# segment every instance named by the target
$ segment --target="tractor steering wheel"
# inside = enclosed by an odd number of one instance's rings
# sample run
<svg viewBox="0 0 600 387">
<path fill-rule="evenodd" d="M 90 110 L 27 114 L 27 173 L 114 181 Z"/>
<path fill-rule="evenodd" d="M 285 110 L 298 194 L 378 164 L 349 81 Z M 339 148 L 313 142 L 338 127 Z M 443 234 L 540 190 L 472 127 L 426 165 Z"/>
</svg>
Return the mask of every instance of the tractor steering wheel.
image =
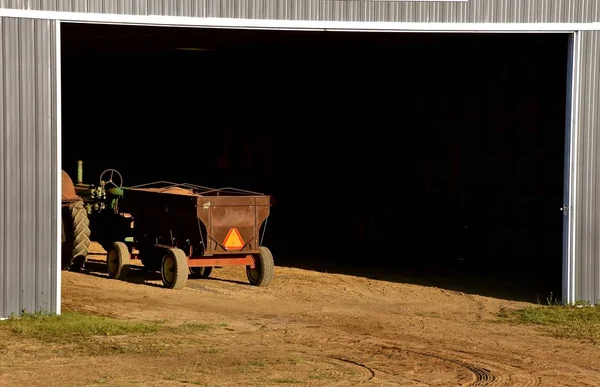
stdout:
<svg viewBox="0 0 600 387">
<path fill-rule="evenodd" d="M 121 188 L 123 184 L 123 179 L 120 173 L 115 169 L 107 169 L 101 173 L 100 178 L 100 186 L 106 185 L 110 183 L 111 184 L 115 187 L 117 188 Z M 113 176 L 114 178 L 116 174 L 118 184 L 113 181 Z M 103 177 L 108 174 L 108 180 L 105 180 Z"/>
</svg>

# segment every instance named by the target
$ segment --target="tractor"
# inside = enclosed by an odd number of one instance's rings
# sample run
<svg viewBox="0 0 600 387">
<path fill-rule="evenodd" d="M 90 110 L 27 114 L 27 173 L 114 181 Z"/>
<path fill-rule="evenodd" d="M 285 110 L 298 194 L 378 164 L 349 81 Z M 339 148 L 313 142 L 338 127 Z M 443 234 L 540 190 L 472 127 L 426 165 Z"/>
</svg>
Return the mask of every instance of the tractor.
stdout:
<svg viewBox="0 0 600 387">
<path fill-rule="evenodd" d="M 61 235 L 62 249 L 62 266 L 64 270 L 78 271 L 82 269 L 87 259 L 91 241 L 98 242 L 104 249 L 108 250 L 114 241 L 120 239 L 130 227 L 131 219 L 125 214 L 118 214 L 118 199 L 122 194 L 122 177 L 119 172 L 113 169 L 107 169 L 101 173 L 98 186 L 83 183 L 83 162 L 78 160 L 77 177 L 76 185 L 66 171 L 62 170 L 62 231 Z"/>
</svg>

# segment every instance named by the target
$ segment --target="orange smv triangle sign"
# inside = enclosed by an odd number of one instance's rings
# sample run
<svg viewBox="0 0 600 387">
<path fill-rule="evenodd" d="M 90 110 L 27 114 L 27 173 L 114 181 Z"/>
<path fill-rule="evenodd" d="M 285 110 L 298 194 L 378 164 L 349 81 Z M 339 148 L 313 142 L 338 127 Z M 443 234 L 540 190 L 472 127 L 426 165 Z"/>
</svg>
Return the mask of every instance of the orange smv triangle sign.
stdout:
<svg viewBox="0 0 600 387">
<path fill-rule="evenodd" d="M 235 227 L 230 229 L 227 235 L 224 240 L 223 244 L 227 250 L 232 250 L 234 251 L 243 249 L 244 243 L 239 232 L 237 228 L 235 228 Z"/>
</svg>

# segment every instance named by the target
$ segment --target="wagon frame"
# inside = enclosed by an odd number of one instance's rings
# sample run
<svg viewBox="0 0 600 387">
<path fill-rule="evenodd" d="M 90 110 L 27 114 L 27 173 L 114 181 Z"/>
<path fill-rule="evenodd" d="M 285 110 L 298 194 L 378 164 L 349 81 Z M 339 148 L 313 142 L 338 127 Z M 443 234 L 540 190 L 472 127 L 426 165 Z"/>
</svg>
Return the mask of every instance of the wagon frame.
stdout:
<svg viewBox="0 0 600 387">
<path fill-rule="evenodd" d="M 231 266 L 245 266 L 249 283 L 256 286 L 267 286 L 272 282 L 274 274 L 274 263 L 271 251 L 262 244 L 270 209 L 270 195 L 227 187 L 218 189 L 189 184 L 162 181 L 123 188 L 123 195 L 118 202 L 117 211 L 131 222 L 131 234 L 113 243 L 107 254 L 107 271 L 111 278 L 126 279 L 132 259 L 139 259 L 148 271 L 161 271 L 163 286 L 178 290 L 186 286 L 188 276 L 208 279 L 214 267 Z"/>
</svg>

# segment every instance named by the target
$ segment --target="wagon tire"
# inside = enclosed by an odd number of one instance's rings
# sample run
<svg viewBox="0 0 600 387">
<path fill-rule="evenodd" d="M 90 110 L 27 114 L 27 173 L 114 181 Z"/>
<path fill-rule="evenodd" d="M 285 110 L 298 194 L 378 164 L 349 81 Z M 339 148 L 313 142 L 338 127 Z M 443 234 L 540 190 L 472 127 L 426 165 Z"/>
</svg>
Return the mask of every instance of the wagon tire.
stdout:
<svg viewBox="0 0 600 387">
<path fill-rule="evenodd" d="M 193 278 L 200 279 L 204 279 L 209 278 L 212 272 L 213 268 L 214 267 L 191 267 L 190 269 L 189 267 L 190 276 Z"/>
<path fill-rule="evenodd" d="M 188 258 L 184 252 L 184 251 L 178 248 L 171 248 L 166 251 L 162 260 L 161 269 L 160 267 L 162 280 L 164 287 L 171 289 L 181 289 L 185 287 L 187 283 L 189 270 L 188 265 Z"/>
<path fill-rule="evenodd" d="M 114 242 L 107 255 L 107 270 L 109 277 L 120 280 L 124 280 L 127 276 L 130 267 L 131 255 L 128 248 L 126 244 L 122 242 Z"/>
<path fill-rule="evenodd" d="M 274 277 L 274 260 L 271 252 L 266 246 L 260 246 L 260 253 L 253 255 L 255 265 L 255 269 L 248 266 L 246 268 L 247 277 L 251 285 L 260 287 L 264 287 L 270 285 Z"/>
</svg>

